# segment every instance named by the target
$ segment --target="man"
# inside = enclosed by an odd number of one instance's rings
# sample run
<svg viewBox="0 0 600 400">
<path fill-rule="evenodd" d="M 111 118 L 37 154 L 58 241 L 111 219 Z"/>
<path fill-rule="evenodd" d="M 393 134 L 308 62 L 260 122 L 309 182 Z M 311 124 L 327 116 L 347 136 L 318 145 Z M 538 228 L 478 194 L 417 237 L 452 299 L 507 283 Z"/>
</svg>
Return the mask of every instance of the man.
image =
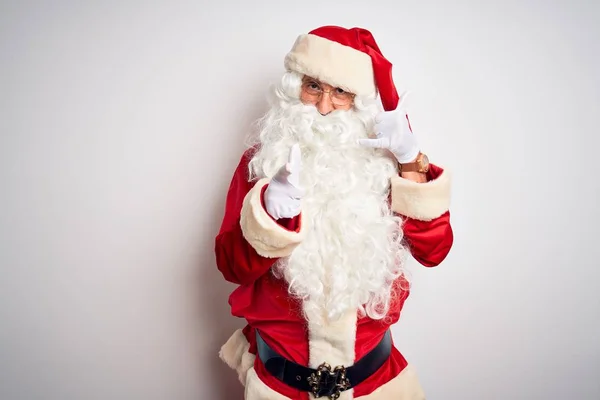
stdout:
<svg viewBox="0 0 600 400">
<path fill-rule="evenodd" d="M 391 77 L 391 63 L 384 58 L 371 34 L 363 29 L 325 26 L 299 37 L 285 59 L 286 73 L 274 91 L 271 108 L 261 120 L 257 137 L 242 157 L 231 182 L 223 221 L 215 246 L 217 266 L 227 280 L 240 286 L 229 296 L 232 314 L 248 321 L 244 329 L 236 331 L 220 350 L 220 358 L 236 371 L 245 389 L 246 400 L 296 400 L 320 397 L 333 399 L 398 400 L 425 398 L 415 373 L 394 345 L 388 328 L 397 321 L 410 289 L 403 268 L 405 256 L 410 253 L 420 263 L 431 268 L 443 261 L 452 246 L 453 236 L 449 218 L 450 179 L 447 171 L 431 163 L 419 149 Z M 378 94 L 384 110 L 376 103 Z"/>
</svg>

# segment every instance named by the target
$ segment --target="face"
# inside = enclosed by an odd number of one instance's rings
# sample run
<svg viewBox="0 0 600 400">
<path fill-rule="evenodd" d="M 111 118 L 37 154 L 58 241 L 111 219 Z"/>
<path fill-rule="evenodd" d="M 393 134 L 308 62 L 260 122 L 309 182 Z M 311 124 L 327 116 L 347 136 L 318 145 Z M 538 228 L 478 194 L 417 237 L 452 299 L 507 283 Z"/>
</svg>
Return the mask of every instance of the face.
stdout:
<svg viewBox="0 0 600 400">
<path fill-rule="evenodd" d="M 306 104 L 314 105 L 322 115 L 326 115 L 335 110 L 349 110 L 352 108 L 355 95 L 338 87 L 334 87 L 318 80 L 304 75 L 302 82 L 301 94 L 300 98 L 303 103 Z"/>
</svg>

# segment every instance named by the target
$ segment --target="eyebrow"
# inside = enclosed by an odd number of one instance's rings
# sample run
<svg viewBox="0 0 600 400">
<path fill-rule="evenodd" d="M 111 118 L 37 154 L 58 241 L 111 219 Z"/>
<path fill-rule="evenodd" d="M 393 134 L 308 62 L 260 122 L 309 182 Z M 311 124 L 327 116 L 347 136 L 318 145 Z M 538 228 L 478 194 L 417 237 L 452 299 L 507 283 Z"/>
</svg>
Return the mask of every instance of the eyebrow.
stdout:
<svg viewBox="0 0 600 400">
<path fill-rule="evenodd" d="M 309 82 L 316 83 L 320 85 L 323 84 L 318 80 L 314 78 L 306 77 L 304 79 L 303 77 L 303 82 Z"/>
<path fill-rule="evenodd" d="M 306 77 L 306 75 L 303 79 L 303 83 L 314 83 L 322 87 L 323 85 L 329 86 L 334 89 L 338 89 L 338 88 L 343 90 L 342 88 L 335 86 L 322 82 L 317 79 L 310 77 Z"/>
</svg>

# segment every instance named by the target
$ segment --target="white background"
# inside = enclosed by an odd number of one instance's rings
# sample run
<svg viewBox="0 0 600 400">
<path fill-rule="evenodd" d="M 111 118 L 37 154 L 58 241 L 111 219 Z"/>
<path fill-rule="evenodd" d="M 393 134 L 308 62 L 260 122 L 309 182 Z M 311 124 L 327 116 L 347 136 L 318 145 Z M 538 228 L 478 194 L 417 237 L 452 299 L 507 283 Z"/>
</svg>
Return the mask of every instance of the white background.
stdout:
<svg viewBox="0 0 600 400">
<path fill-rule="evenodd" d="M 600 309 L 599 180 L 596 167 L 600 88 L 600 6 L 594 1 L 533 2 L 397 1 L 195 2 L 3 2 L 0 6 L 0 305 L 0 398 L 8 400 L 241 399 L 242 390 L 234 375 L 217 358 L 218 348 L 242 322 L 230 317 L 227 298 L 234 286 L 224 282 L 214 263 L 213 243 L 221 219 L 228 182 L 243 148 L 242 140 L 251 123 L 266 110 L 265 92 L 283 71 L 283 58 L 297 36 L 325 23 L 371 29 L 385 55 L 393 62 L 398 87 L 411 89 L 410 120 L 423 148 L 433 161 L 454 171 L 452 218 L 456 239 L 452 252 L 440 267 L 428 270 L 412 262 L 414 289 L 394 334 L 398 347 L 418 370 L 429 399 L 600 399 Z"/>
</svg>

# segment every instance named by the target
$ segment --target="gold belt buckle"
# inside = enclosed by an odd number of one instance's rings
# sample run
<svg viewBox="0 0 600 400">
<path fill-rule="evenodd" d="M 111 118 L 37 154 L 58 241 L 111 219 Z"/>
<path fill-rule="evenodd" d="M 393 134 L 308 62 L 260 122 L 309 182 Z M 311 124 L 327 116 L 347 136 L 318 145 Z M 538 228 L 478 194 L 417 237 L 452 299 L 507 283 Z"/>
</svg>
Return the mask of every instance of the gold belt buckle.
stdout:
<svg viewBox="0 0 600 400">
<path fill-rule="evenodd" d="M 319 398 L 326 395 L 331 400 L 335 400 L 339 398 L 341 394 L 341 391 L 348 389 L 350 387 L 350 383 L 346 375 L 346 368 L 343 366 L 337 366 L 332 370 L 330 365 L 324 362 L 317 369 L 315 373 L 312 373 L 308 380 L 312 392 L 315 397 Z"/>
</svg>

